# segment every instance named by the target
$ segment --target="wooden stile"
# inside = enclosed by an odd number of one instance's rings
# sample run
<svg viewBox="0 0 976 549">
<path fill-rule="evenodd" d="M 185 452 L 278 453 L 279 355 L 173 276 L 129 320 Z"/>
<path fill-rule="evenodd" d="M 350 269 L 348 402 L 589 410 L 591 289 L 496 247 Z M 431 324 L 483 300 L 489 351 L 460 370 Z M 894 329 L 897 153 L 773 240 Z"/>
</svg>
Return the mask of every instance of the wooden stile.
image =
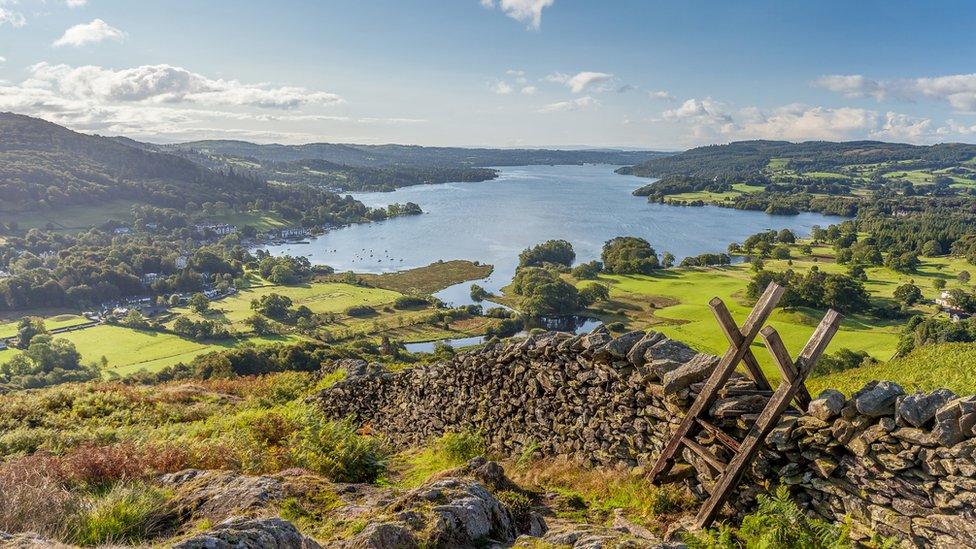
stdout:
<svg viewBox="0 0 976 549">
<path fill-rule="evenodd" d="M 841 315 L 832 310 L 828 311 L 796 360 L 792 360 L 779 335 L 772 327 L 762 328 L 786 289 L 772 282 L 766 289 L 740 330 L 722 301 L 716 297 L 709 304 L 730 344 L 729 348 L 708 379 L 662 452 L 650 473 L 651 482 L 662 482 L 674 464 L 679 449 L 684 446 L 696 454 L 720 475 L 711 493 L 699 512 L 695 522 L 698 528 L 707 527 L 715 518 L 746 470 L 761 448 L 767 435 L 775 426 L 784 412 L 797 413 L 790 405 L 795 402 L 800 412 L 805 411 L 811 399 L 804 383 L 807 376 L 839 327 Z M 757 415 L 742 415 L 743 420 L 755 419 L 744 440 L 739 442 L 704 418 L 740 361 L 744 364 L 746 372 L 759 388 L 751 394 L 771 395 L 763 411 Z M 757 335 L 761 336 L 782 375 L 782 381 L 774 391 L 749 348 Z M 692 437 L 701 428 L 734 453 L 732 460 L 726 464 Z"/>
</svg>

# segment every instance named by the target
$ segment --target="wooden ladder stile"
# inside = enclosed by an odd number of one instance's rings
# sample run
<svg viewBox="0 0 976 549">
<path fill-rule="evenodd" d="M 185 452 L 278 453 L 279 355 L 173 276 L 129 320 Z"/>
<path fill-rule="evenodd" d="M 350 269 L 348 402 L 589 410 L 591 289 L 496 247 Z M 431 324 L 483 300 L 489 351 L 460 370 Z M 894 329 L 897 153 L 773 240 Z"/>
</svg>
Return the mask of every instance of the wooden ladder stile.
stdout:
<svg viewBox="0 0 976 549">
<path fill-rule="evenodd" d="M 669 442 L 662 451 L 649 475 L 651 482 L 658 482 L 673 467 L 676 454 L 683 444 L 683 439 L 690 439 L 700 426 L 698 422 L 699 417 L 706 413 L 717 397 L 719 391 L 726 383 L 738 364 L 746 354 L 752 355 L 749 346 L 756 337 L 785 291 L 783 287 L 775 283 L 770 283 L 749 315 L 741 331 L 735 324 L 723 303 L 716 297 L 709 303 L 712 309 L 731 342 L 729 347 L 707 380 L 704 386 L 673 434 Z M 758 376 L 768 388 L 768 383 L 755 361 L 758 370 L 750 375 Z M 732 328 L 726 328 L 730 322 Z"/>
<path fill-rule="evenodd" d="M 716 482 L 696 518 L 696 527 L 703 528 L 711 524 L 748 467 L 761 449 L 765 439 L 785 412 L 796 414 L 797 410 L 790 408 L 794 403 L 801 413 L 806 410 L 811 398 L 804 381 L 840 326 L 841 314 L 829 309 L 797 358 L 794 362 L 774 327 L 762 328 L 785 289 L 772 282 L 766 289 L 740 331 L 722 301 L 715 297 L 710 305 L 730 345 L 662 452 L 650 474 L 651 482 L 660 482 L 674 464 L 678 450 L 683 446 L 693 452 L 718 473 Z M 758 414 L 744 439 L 739 442 L 704 418 L 740 361 L 744 362 L 746 372 L 758 387 L 756 394 L 772 394 L 762 411 Z M 773 391 L 749 347 L 757 335 L 761 336 L 782 376 L 782 380 Z M 702 428 L 733 453 L 732 459 L 726 464 L 694 439 L 694 434 Z"/>
</svg>

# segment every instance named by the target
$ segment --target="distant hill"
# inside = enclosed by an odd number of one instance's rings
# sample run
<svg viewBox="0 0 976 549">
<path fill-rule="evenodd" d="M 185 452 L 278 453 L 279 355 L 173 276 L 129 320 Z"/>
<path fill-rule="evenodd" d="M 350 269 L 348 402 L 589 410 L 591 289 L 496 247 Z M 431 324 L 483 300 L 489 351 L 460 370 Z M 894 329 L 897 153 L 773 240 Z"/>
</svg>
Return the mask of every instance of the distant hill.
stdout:
<svg viewBox="0 0 976 549">
<path fill-rule="evenodd" d="M 307 160 L 323 160 L 347 166 L 364 167 L 409 166 L 417 167 L 446 166 L 488 167 L 495 166 L 598 163 L 627 165 L 639 163 L 667 153 L 648 151 L 632 151 L 605 149 L 571 150 L 541 149 L 506 149 L 439 147 L 427 147 L 408 145 L 368 145 L 317 143 L 300 145 L 256 144 L 242 141 L 222 140 L 211 140 L 161 146 L 163 150 L 189 150 L 208 154 L 239 157 L 263 161 L 285 162 Z"/>
<path fill-rule="evenodd" d="M 260 199 L 278 199 L 281 192 L 261 180 L 227 173 L 218 172 L 179 156 L 130 145 L 129 141 L 82 134 L 40 119 L 9 113 L 0 114 L 0 211 L 27 211 L 57 208 L 70 205 L 97 204 L 116 199 L 129 199 L 159 206 L 182 207 L 191 202 L 197 203 L 222 201 L 232 205 Z"/>
<path fill-rule="evenodd" d="M 901 162 L 912 161 L 912 167 L 939 168 L 952 166 L 976 158 L 976 145 L 960 144 L 943 144 L 926 146 L 868 141 L 837 142 L 815 141 L 796 143 L 784 141 L 755 140 L 699 147 L 675 155 L 655 157 L 633 166 L 617 170 L 621 173 L 649 177 L 662 177 L 670 175 L 683 175 L 710 178 L 724 178 L 733 174 L 751 174 L 767 169 L 772 161 L 778 161 L 780 169 L 799 171 L 833 170 L 845 166 Z"/>
</svg>

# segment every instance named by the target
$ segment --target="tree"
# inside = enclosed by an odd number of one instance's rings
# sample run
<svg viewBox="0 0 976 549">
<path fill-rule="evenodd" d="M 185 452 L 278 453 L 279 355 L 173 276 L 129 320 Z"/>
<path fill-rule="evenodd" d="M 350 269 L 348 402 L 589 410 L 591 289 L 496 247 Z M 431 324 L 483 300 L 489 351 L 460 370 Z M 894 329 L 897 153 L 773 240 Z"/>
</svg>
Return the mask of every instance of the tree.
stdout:
<svg viewBox="0 0 976 549">
<path fill-rule="evenodd" d="M 579 280 L 590 280 L 597 279 L 599 274 L 603 269 L 603 264 L 599 261 L 592 261 L 580 264 L 573 268 L 571 272 L 573 277 Z"/>
<path fill-rule="evenodd" d="M 923 246 L 922 249 L 922 255 L 930 257 L 940 256 L 945 253 L 944 249 L 938 240 L 928 240 Z"/>
<path fill-rule="evenodd" d="M 922 296 L 921 290 L 915 284 L 909 283 L 905 283 L 894 290 L 894 298 L 906 306 L 911 306 L 921 300 Z"/>
<path fill-rule="evenodd" d="M 150 328 L 149 322 L 146 319 L 137 309 L 131 309 L 122 320 L 122 325 L 134 329 L 140 329 L 144 330 Z"/>
<path fill-rule="evenodd" d="M 200 293 L 194 293 L 187 303 L 191 309 L 199 314 L 206 314 L 210 309 L 210 302 L 204 294 Z"/>
<path fill-rule="evenodd" d="M 796 236 L 790 229 L 784 228 L 777 233 L 776 240 L 777 242 L 787 244 L 792 244 L 796 242 Z"/>
<path fill-rule="evenodd" d="M 782 244 L 774 247 L 771 254 L 774 259 L 789 259 L 791 256 L 790 248 L 787 246 Z"/>
<path fill-rule="evenodd" d="M 946 287 L 946 283 L 945 279 L 939 278 L 938 278 L 933 281 L 933 287 L 938 290 L 942 290 Z"/>
<path fill-rule="evenodd" d="M 971 279 L 971 276 L 969 272 L 965 270 L 958 273 L 957 278 L 961 284 L 968 284 Z"/>
<path fill-rule="evenodd" d="M 566 266 L 567 267 L 571 266 L 576 256 L 571 243 L 564 240 L 549 240 L 541 244 L 526 249 L 519 254 L 519 267 L 536 266 L 540 266 L 549 263 Z"/>
<path fill-rule="evenodd" d="M 473 300 L 471 301 L 480 302 L 492 296 L 491 294 L 481 286 L 477 284 L 472 284 L 470 288 L 470 298 Z"/>
<path fill-rule="evenodd" d="M 562 280 L 558 274 L 546 269 L 535 267 L 519 268 L 511 285 L 513 292 L 521 297 L 520 308 L 527 315 L 536 317 L 545 316 L 563 316 L 573 314 L 579 309 L 579 293 L 576 287 Z"/>
<path fill-rule="evenodd" d="M 249 326 L 256 335 L 269 335 L 275 333 L 273 326 L 264 316 L 258 314 L 254 314 L 243 322 Z"/>
<path fill-rule="evenodd" d="M 27 349 L 34 337 L 43 334 L 47 333 L 43 320 L 37 317 L 24 317 L 18 323 L 16 346 L 21 349 Z"/>
<path fill-rule="evenodd" d="M 670 268 L 674 266 L 676 257 L 670 252 L 666 251 L 662 256 L 661 264 L 663 268 Z"/>
<path fill-rule="evenodd" d="M 660 266 L 656 253 L 647 241 L 641 238 L 633 237 L 616 237 L 606 242 L 603 247 L 601 258 L 605 268 L 608 272 L 618 274 L 650 274 Z"/>
<path fill-rule="evenodd" d="M 595 283 L 588 285 L 579 291 L 579 302 L 580 306 L 587 307 L 599 301 L 607 301 L 610 297 L 610 289 L 604 284 Z"/>
<path fill-rule="evenodd" d="M 0 383 L 22 388 L 35 388 L 68 382 L 86 381 L 98 378 L 100 374 L 94 366 L 83 366 L 80 361 L 81 355 L 70 341 L 62 339 L 53 339 L 48 334 L 38 334 L 33 337 L 27 349 L 17 355 L 7 363 L 0 366 Z"/>
<path fill-rule="evenodd" d="M 290 308 L 293 303 L 289 297 L 275 293 L 271 293 L 252 300 L 250 308 L 270 318 L 279 319 L 284 319 L 288 317 L 290 313 Z"/>
<path fill-rule="evenodd" d="M 861 282 L 845 275 L 833 274 L 826 276 L 823 286 L 823 305 L 844 312 L 858 312 L 866 310 L 870 304 L 868 295 Z"/>
<path fill-rule="evenodd" d="M 956 288 L 949 291 L 948 301 L 956 308 L 969 313 L 976 312 L 976 296 L 961 289 Z"/>
</svg>

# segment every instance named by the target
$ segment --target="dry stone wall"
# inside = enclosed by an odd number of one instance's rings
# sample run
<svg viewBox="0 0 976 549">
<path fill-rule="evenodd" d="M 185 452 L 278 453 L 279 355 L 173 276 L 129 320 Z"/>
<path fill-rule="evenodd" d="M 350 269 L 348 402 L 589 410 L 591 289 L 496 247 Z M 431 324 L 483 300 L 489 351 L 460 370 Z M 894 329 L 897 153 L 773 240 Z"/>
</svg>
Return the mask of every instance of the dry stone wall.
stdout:
<svg viewBox="0 0 976 549">
<path fill-rule="evenodd" d="M 350 376 L 314 398 L 330 417 L 354 416 L 399 446 L 421 444 L 448 431 L 470 430 L 482 432 L 492 450 L 509 456 L 532 450 L 547 456 L 567 455 L 591 464 L 645 466 L 651 464 L 718 361 L 717 357 L 697 353 L 686 345 L 657 333 L 632 332 L 615 338 L 603 327 L 589 334 L 576 336 L 552 332 L 513 342 L 490 344 L 442 363 L 391 373 L 355 360 L 338 363 Z M 854 519 L 854 536 L 862 539 L 874 532 L 886 536 L 896 536 L 915 546 L 976 547 L 976 397 L 958 397 L 945 390 L 907 395 L 896 383 L 874 381 L 849 398 L 834 390 L 818 395 L 807 411 L 784 416 L 741 486 L 736 502 L 744 511 L 753 494 L 777 482 L 792 486 L 795 497 L 809 510 L 829 520 Z M 747 378 L 736 373 L 711 409 L 711 422 L 740 439 L 768 398 Z M 686 449 L 682 458 L 694 467 L 687 483 L 698 496 L 705 496 L 715 479 L 715 471 Z M 696 439 L 727 462 L 732 455 L 704 430 Z"/>
</svg>

